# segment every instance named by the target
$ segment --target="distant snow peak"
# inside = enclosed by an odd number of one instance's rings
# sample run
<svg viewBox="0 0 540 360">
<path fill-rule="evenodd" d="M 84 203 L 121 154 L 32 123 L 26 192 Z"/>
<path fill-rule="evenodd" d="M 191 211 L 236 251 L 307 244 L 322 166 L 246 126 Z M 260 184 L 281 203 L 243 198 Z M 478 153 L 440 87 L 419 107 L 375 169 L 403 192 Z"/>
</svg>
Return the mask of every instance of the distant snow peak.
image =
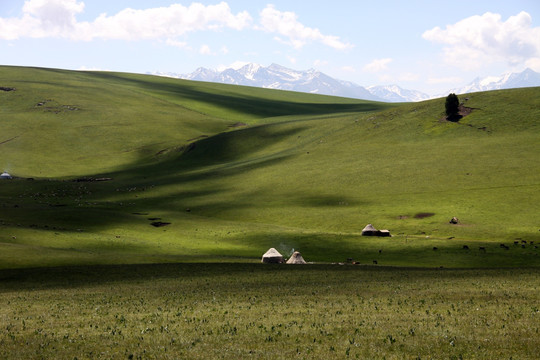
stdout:
<svg viewBox="0 0 540 360">
<path fill-rule="evenodd" d="M 261 65 L 254 63 L 249 63 L 238 69 L 239 73 L 243 75 L 248 79 L 254 79 L 255 75 L 262 67 Z"/>
<path fill-rule="evenodd" d="M 348 81 L 338 80 L 314 69 L 302 71 L 290 69 L 274 63 L 267 67 L 253 63 L 235 63 L 233 67 L 220 70 L 214 70 L 201 67 L 189 74 L 153 73 L 155 75 L 173 77 L 191 80 L 222 83 L 285 90 L 378 101 L 393 102 L 415 102 L 437 97 L 445 97 L 450 93 L 462 94 L 473 92 L 535 86 L 540 86 L 540 74 L 528 68 L 520 73 L 507 73 L 500 76 L 492 76 L 476 79 L 465 87 L 450 90 L 446 93 L 435 96 L 430 96 L 419 91 L 403 89 L 397 85 L 379 85 L 366 88 Z"/>
<path fill-rule="evenodd" d="M 379 97 L 386 101 L 391 102 L 414 102 L 426 100 L 430 98 L 430 96 L 424 93 L 418 91 L 412 90 L 407 90 L 402 88 L 397 85 L 388 85 L 386 86 L 371 86 L 367 88 L 372 94 Z"/>
<path fill-rule="evenodd" d="M 371 100 L 383 101 L 383 99 L 373 95 L 363 87 L 352 83 L 348 83 L 337 80 L 314 69 L 310 69 L 305 71 L 294 70 L 274 63 L 267 67 L 257 64 L 249 63 L 237 68 L 229 68 L 218 71 L 203 68 L 199 68 L 190 74 L 186 74 L 176 75 L 176 77 L 184 79 L 223 83 L 294 91 L 338 96 Z"/>
<path fill-rule="evenodd" d="M 490 76 L 483 78 L 477 78 L 467 85 L 463 87 L 449 90 L 448 93 L 452 93 L 461 94 L 474 92 L 495 90 L 527 87 L 540 86 L 540 74 L 528 68 L 523 71 L 518 73 L 506 73 L 499 76 Z"/>
</svg>

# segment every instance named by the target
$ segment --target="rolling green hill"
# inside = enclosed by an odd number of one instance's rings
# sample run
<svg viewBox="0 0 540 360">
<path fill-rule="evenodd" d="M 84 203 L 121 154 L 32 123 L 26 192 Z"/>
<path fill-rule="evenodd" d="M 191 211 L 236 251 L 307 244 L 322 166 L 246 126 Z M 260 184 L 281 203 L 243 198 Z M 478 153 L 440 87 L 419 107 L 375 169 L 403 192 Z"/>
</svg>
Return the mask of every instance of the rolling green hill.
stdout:
<svg viewBox="0 0 540 360">
<path fill-rule="evenodd" d="M 257 261 L 268 247 L 274 247 L 286 255 L 294 248 L 300 250 L 308 261 L 344 261 L 349 257 L 366 264 L 375 260 L 382 265 L 466 267 L 516 266 L 538 266 L 540 195 L 540 130 L 540 87 L 470 94 L 465 103 L 473 112 L 457 123 L 444 121 L 444 99 L 397 105 L 315 95 L 187 81 L 141 75 L 100 72 L 81 72 L 0 66 L 0 86 L 16 90 L 0 92 L 0 167 L 21 178 L 0 182 L 0 268 L 76 264 L 188 261 Z M 366 223 L 390 230 L 394 237 L 382 239 L 359 236 Z M 448 224 L 453 215 L 461 219 L 458 225 Z"/>
</svg>

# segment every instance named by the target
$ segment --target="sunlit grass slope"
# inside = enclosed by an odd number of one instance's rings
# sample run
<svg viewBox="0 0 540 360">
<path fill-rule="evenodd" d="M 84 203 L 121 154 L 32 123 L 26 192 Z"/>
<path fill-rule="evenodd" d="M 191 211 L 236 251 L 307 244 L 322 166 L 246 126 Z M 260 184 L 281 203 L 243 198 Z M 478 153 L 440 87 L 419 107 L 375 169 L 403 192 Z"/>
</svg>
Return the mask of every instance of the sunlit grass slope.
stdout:
<svg viewBox="0 0 540 360">
<path fill-rule="evenodd" d="M 158 152 L 185 145 L 200 137 L 213 135 L 244 123 L 248 124 L 264 121 L 268 117 L 315 115 L 348 111 L 378 110 L 388 105 L 353 100 L 268 90 L 187 81 L 151 76 L 104 72 L 79 72 L 49 69 L 12 67 L 0 67 L 0 86 L 15 89 L 15 91 L 0 91 L 1 143 L 0 167 L 22 176 L 58 177 L 78 175 L 115 169 L 123 165 L 152 161 Z"/>
<path fill-rule="evenodd" d="M 275 247 L 286 255 L 294 248 L 300 250 L 308 261 L 343 261 L 348 258 L 387 265 L 467 267 L 488 266 L 538 266 L 540 183 L 540 130 L 540 88 L 469 94 L 465 105 L 475 110 L 457 124 L 443 121 L 444 99 L 409 104 L 393 105 L 278 91 L 183 81 L 139 75 L 104 73 L 89 73 L 1 67 L 0 85 L 16 87 L 16 91 L 1 94 L 2 140 L 0 161 L 12 161 L 11 172 L 36 179 L 0 182 L 1 267 L 37 266 L 41 265 L 181 261 L 256 261 L 268 247 Z M 366 223 L 392 231 L 393 238 L 379 239 L 359 236 Z M 36 104 L 49 98 L 80 110 L 61 109 L 56 113 Z M 77 182 L 65 180 L 75 176 L 113 179 L 99 182 Z M 453 215 L 460 219 L 459 225 L 448 224 Z M 170 224 L 159 227 L 150 226 L 155 220 Z M 87 125 L 95 133 L 83 137 Z"/>
</svg>

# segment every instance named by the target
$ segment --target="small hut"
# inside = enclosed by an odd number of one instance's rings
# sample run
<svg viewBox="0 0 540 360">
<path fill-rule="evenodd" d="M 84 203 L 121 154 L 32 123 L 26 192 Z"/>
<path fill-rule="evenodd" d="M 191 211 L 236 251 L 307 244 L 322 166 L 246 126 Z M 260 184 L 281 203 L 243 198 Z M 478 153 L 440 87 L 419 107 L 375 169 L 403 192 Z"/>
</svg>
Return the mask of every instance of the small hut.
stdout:
<svg viewBox="0 0 540 360">
<path fill-rule="evenodd" d="M 378 236 L 383 237 L 390 237 L 391 235 L 389 230 L 379 230 L 378 232 Z"/>
<path fill-rule="evenodd" d="M 9 173 L 5 172 L 4 171 L 1 175 L 0 173 L 0 179 L 12 179 L 12 177 Z"/>
<path fill-rule="evenodd" d="M 297 251 L 295 251 L 292 255 L 287 261 L 286 263 L 289 264 L 306 264 L 306 262 L 303 258 L 301 254 Z"/>
<path fill-rule="evenodd" d="M 386 237 L 390 237 L 391 235 L 389 230 L 378 230 L 374 228 L 372 224 L 368 224 L 362 231 L 362 236 L 371 236 Z"/>
<path fill-rule="evenodd" d="M 365 227 L 362 231 L 362 236 L 377 236 L 378 234 L 378 230 L 374 228 L 372 224 L 369 224 L 365 226 Z"/>
<path fill-rule="evenodd" d="M 265 263 L 283 263 L 284 261 L 283 256 L 274 248 L 270 248 L 262 257 L 262 262 Z"/>
</svg>

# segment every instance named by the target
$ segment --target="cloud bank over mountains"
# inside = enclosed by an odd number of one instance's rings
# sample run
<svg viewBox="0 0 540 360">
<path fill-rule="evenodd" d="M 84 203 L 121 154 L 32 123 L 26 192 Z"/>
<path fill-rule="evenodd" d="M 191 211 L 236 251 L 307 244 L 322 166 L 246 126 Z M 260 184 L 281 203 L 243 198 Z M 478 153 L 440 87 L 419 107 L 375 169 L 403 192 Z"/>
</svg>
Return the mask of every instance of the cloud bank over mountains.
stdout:
<svg viewBox="0 0 540 360">
<path fill-rule="evenodd" d="M 103 13 L 92 21 L 78 21 L 76 16 L 84 11 L 85 2 L 74 0 L 29 0 L 24 3 L 22 16 L 11 18 L 0 18 L 0 39 L 11 40 L 22 38 L 64 38 L 76 41 L 91 41 L 97 39 L 134 40 L 157 39 L 173 46 L 185 46 L 185 42 L 177 40 L 180 36 L 196 31 L 217 31 L 224 28 L 238 30 L 249 29 L 276 34 L 276 40 L 286 43 L 295 48 L 300 48 L 309 42 L 317 42 L 338 50 L 349 49 L 352 45 L 341 41 L 337 36 L 323 34 L 318 29 L 308 27 L 299 22 L 295 13 L 278 11 L 273 5 L 268 5 L 260 12 L 258 22 L 245 10 L 234 14 L 227 2 L 221 2 L 215 5 L 205 5 L 195 2 L 188 6 L 176 3 L 169 6 L 138 10 L 127 8 L 113 15 Z"/>
<path fill-rule="evenodd" d="M 505 61 L 512 66 L 523 63 L 527 66 L 538 68 L 540 64 L 540 27 L 532 27 L 532 18 L 526 11 L 522 12 L 503 21 L 501 15 L 489 12 L 479 16 L 473 16 L 462 20 L 443 29 L 436 27 L 423 33 L 422 37 L 427 40 L 444 45 L 443 51 L 444 61 L 459 68 L 468 69 L 477 69 L 486 64 L 498 61 Z"/>
<path fill-rule="evenodd" d="M 306 6 L 297 2 L 251 2 L 243 0 L 163 0 L 151 2 L 127 0 L 24 0 L 12 1 L 0 0 L 0 49 L 3 64 L 74 69 L 88 68 L 145 73 L 150 67 L 155 71 L 188 71 L 199 66 L 215 68 L 236 62 L 278 63 L 300 68 L 314 67 L 334 77 L 359 82 L 397 84 L 431 93 L 463 85 L 467 79 L 506 72 L 518 72 L 528 68 L 540 72 L 540 8 L 527 0 L 514 0 L 510 2 L 474 1 L 462 6 L 447 7 L 442 15 L 439 5 L 420 0 L 380 2 L 320 1 Z"/>
</svg>

